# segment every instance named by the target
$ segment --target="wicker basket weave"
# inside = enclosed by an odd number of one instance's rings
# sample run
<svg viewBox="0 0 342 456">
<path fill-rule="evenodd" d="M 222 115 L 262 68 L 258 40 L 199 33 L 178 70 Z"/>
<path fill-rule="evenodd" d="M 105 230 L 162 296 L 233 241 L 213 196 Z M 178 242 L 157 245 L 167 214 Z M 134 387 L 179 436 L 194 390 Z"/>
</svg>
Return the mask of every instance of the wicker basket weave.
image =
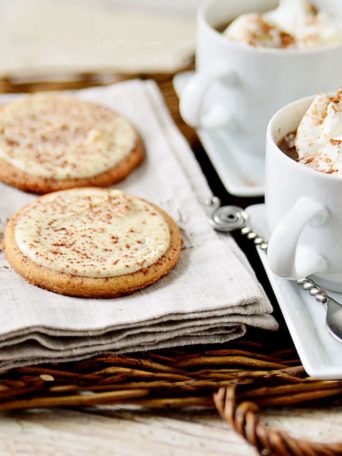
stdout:
<svg viewBox="0 0 342 456">
<path fill-rule="evenodd" d="M 105 404 L 117 404 L 121 407 L 131 406 L 155 408 L 216 407 L 221 417 L 263 455 L 298 456 L 323 456 L 342 455 L 342 443 L 321 444 L 292 437 L 286 432 L 265 426 L 258 417 L 264 408 L 272 408 L 298 406 L 314 407 L 321 406 L 332 407 L 342 404 L 342 381 L 318 381 L 306 375 L 285 329 L 276 336 L 270 345 L 262 333 L 251 333 L 248 337 L 208 351 L 203 348 L 190 348 L 178 351 L 172 350 L 122 356 L 107 353 L 84 361 L 52 365 L 22 367 L 0 374 L 0 411 L 36 408 L 68 407 L 79 408 L 99 406 Z M 118 75 L 114 73 L 102 74 L 88 73 L 63 81 L 19 82 L 13 78 L 0 79 L 0 92 L 6 93 L 48 90 L 77 89 L 97 85 L 108 84 L 136 77 L 155 79 L 178 126 L 194 149 L 200 147 L 195 132 L 183 123 L 178 112 L 178 101 L 172 86 L 172 74 Z"/>
</svg>

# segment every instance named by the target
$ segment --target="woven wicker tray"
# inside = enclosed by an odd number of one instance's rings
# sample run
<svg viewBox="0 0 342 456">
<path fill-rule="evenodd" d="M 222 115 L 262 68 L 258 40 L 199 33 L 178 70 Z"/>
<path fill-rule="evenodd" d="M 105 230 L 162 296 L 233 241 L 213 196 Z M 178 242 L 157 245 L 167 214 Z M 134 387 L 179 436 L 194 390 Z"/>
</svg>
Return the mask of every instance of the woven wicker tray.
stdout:
<svg viewBox="0 0 342 456">
<path fill-rule="evenodd" d="M 12 370 L 0 375 L 0 411 L 43 407 L 47 408 L 58 407 L 88 408 L 106 404 L 115 404 L 153 408 L 215 407 L 222 418 L 262 454 L 287 456 L 342 455 L 342 443 L 321 444 L 317 442 L 308 442 L 291 436 L 286 432 L 265 426 L 259 418 L 263 408 L 296 407 L 303 405 L 307 407 L 334 407 L 342 404 L 342 381 L 318 381 L 306 375 L 274 301 L 275 310 L 282 329 L 273 336 L 270 345 L 269 334 L 251 330 L 245 338 L 219 347 L 195 347 L 179 350 L 163 350 L 158 352 L 119 356 L 108 353 L 84 361 L 54 365 L 28 366 Z M 87 73 L 73 76 L 70 80 L 20 82 L 13 78 L 0 79 L 0 93 L 27 92 L 47 90 L 77 89 L 97 85 L 108 84 L 136 77 L 156 79 L 176 123 L 192 147 L 208 179 L 214 193 L 226 202 L 243 206 L 250 202 L 227 195 L 204 153 L 194 131 L 182 122 L 178 110 L 178 101 L 172 86 L 172 74 L 155 74 L 127 75 Z M 270 296 L 274 300 L 266 278 L 260 268 L 254 249 L 238 237 L 238 242 L 246 252 Z"/>
</svg>

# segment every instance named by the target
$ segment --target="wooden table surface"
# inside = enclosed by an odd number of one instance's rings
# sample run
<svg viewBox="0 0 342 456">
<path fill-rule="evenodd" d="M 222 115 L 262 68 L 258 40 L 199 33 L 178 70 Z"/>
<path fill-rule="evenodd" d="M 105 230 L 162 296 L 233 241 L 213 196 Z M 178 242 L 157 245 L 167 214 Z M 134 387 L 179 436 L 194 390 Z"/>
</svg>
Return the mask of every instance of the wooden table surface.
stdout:
<svg viewBox="0 0 342 456">
<path fill-rule="evenodd" d="M 232 430 L 213 411 L 161 412 L 111 410 L 107 409 L 100 412 L 61 410 L 36 410 L 3 415 L 0 420 L 0 455 L 31 455 L 40 456 L 61 455 L 65 456 L 86 455 L 125 455 L 198 456 L 224 455 L 233 456 L 257 456 L 257 451 L 246 443 L 241 437 Z M 270 413 L 263 416 L 272 425 L 276 424 L 298 436 L 327 442 L 337 441 L 341 438 L 342 420 L 342 407 L 331 411 L 301 409 L 289 412 L 286 408 L 276 414 Z"/>
</svg>

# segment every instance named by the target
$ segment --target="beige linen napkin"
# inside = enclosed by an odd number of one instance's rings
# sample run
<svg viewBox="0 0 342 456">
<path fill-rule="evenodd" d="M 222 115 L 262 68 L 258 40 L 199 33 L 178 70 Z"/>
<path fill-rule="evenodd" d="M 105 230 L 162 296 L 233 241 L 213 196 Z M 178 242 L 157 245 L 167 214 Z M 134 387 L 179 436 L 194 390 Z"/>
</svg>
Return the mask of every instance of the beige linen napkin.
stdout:
<svg viewBox="0 0 342 456">
<path fill-rule="evenodd" d="M 76 93 L 82 98 L 106 103 L 128 117 L 136 126 L 143 138 L 147 152 L 147 161 L 118 187 L 129 193 L 142 196 L 160 205 L 174 216 L 182 230 L 184 243 L 179 264 L 169 275 L 150 287 L 126 297 L 111 299 L 84 299 L 61 296 L 30 285 L 11 270 L 2 253 L 0 259 L 0 369 L 31 363 L 76 359 L 96 354 L 102 351 L 129 352 L 192 344 L 225 342 L 245 334 L 246 325 L 272 330 L 278 327 L 271 314 L 272 307 L 243 254 L 229 235 L 218 235 L 209 225 L 201 203 L 210 196 L 210 190 L 186 142 L 176 128 L 167 111 L 158 88 L 153 82 L 130 81 L 106 88 L 89 89 Z M 16 210 L 36 197 L 0 184 L 0 209 L 2 230 L 8 217 Z"/>
</svg>

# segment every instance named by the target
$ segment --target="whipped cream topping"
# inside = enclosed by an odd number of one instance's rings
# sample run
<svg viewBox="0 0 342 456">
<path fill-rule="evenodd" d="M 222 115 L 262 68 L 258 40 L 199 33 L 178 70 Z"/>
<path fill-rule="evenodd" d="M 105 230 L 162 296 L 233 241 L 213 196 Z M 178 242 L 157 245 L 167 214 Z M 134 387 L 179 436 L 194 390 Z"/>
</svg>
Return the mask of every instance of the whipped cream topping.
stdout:
<svg viewBox="0 0 342 456">
<path fill-rule="evenodd" d="M 167 222 L 152 204 L 133 196 L 128 196 L 118 190 L 106 189 L 85 188 L 57 192 L 38 198 L 21 211 L 15 224 L 15 237 L 17 245 L 24 254 L 36 263 L 48 269 L 78 276 L 99 278 L 119 276 L 142 270 L 157 262 L 170 246 L 170 232 Z"/>
<path fill-rule="evenodd" d="M 30 95 L 9 104 L 0 111 L 0 158 L 11 164 L 17 168 L 33 176 L 58 179 L 91 177 L 101 173 L 113 167 L 130 154 L 136 145 L 137 137 L 136 132 L 127 120 L 106 106 L 84 101 L 70 96 L 49 93 Z"/>
<path fill-rule="evenodd" d="M 280 48 L 293 48 L 298 49 L 317 48 L 342 43 L 342 22 L 341 18 L 336 18 L 322 11 L 319 11 L 306 0 L 281 0 L 279 6 L 275 9 L 264 14 L 252 13 L 242 15 L 233 21 L 224 32 L 225 36 L 232 40 L 248 44 L 257 47 Z"/>
<path fill-rule="evenodd" d="M 342 87 L 333 98 L 325 94 L 318 94 L 304 115 L 298 127 L 295 141 L 295 145 L 300 162 L 312 168 L 325 173 L 338 175 L 342 175 Z"/>
</svg>

